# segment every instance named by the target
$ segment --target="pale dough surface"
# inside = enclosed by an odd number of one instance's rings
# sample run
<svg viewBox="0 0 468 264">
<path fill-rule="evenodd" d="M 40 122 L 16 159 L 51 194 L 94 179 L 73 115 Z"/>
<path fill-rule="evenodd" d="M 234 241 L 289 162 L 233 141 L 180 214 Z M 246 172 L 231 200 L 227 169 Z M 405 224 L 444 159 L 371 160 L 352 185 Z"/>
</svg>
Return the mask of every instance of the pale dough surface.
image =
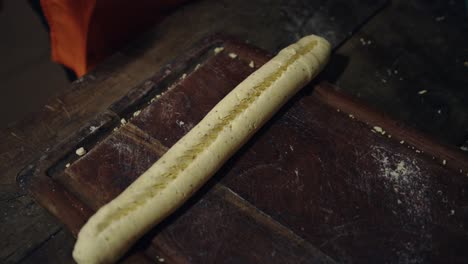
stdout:
<svg viewBox="0 0 468 264">
<path fill-rule="evenodd" d="M 330 44 L 324 39 L 314 35 L 310 35 L 280 51 L 277 55 L 247 78 L 226 96 L 190 131 L 171 148 L 162 157 L 116 198 L 98 210 L 80 230 L 73 254 L 74 259 L 79 263 L 111 263 L 116 261 L 143 235 L 179 207 L 195 192 L 285 103 L 293 95 L 319 73 L 328 60 L 330 52 Z M 222 53 L 215 56 L 226 55 Z"/>
</svg>

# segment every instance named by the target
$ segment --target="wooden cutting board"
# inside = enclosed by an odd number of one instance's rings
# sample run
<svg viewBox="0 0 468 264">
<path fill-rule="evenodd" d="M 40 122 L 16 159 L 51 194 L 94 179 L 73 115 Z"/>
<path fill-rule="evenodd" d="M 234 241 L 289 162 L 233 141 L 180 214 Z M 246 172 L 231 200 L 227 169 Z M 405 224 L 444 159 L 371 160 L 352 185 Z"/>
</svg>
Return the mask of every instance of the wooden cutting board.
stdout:
<svg viewBox="0 0 468 264">
<path fill-rule="evenodd" d="M 461 262 L 468 260 L 468 229 L 466 225 L 468 218 L 468 159 L 463 153 L 435 143 L 430 139 L 336 92 L 331 85 L 314 83 L 305 88 L 296 96 L 264 127 L 186 204 L 143 238 L 125 258 L 127 262 L 153 262 L 157 260 L 172 263 L 278 263 L 346 262 Z M 203 41 L 148 80 L 139 85 L 82 129 L 23 171 L 18 178 L 19 184 L 33 195 L 37 201 L 63 222 L 66 227 L 75 235 L 93 212 L 117 195 L 195 125 L 219 100 L 257 68 L 269 59 L 269 55 L 258 49 L 230 38 L 215 36 Z M 80 158 L 74 151 L 82 146 L 89 152 Z M 216 46 L 225 48 L 218 55 L 213 51 Z M 228 53 L 236 53 L 234 60 Z"/>
</svg>

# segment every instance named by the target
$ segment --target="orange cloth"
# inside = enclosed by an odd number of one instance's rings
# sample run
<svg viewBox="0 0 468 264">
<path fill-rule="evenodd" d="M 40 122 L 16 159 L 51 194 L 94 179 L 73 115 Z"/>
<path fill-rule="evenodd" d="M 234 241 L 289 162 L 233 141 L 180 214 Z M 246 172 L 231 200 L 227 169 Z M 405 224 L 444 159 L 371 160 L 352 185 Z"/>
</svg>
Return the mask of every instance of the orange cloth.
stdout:
<svg viewBox="0 0 468 264">
<path fill-rule="evenodd" d="M 80 77 L 96 65 L 100 61 L 112 53 L 133 36 L 143 31 L 163 17 L 166 12 L 187 0 L 140 0 L 136 1 L 122 0 L 41 0 L 41 4 L 44 14 L 49 25 L 53 60 L 70 68 Z"/>
</svg>

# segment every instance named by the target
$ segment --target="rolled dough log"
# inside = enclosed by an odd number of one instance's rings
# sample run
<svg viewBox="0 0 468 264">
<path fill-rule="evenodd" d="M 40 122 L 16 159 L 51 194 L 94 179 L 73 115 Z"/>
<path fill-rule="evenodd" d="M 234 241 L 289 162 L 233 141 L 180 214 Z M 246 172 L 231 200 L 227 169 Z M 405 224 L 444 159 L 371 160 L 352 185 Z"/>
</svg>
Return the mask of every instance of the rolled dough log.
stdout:
<svg viewBox="0 0 468 264">
<path fill-rule="evenodd" d="M 319 73 L 329 59 L 330 45 L 325 39 L 312 35 L 304 38 L 284 49 L 276 56 L 248 77 L 226 96 L 190 131 L 171 148 L 153 165 L 116 198 L 98 210 L 81 229 L 73 253 L 74 259 L 79 263 L 109 263 L 117 261 L 140 237 L 179 207 L 195 192 L 293 95 Z"/>
</svg>

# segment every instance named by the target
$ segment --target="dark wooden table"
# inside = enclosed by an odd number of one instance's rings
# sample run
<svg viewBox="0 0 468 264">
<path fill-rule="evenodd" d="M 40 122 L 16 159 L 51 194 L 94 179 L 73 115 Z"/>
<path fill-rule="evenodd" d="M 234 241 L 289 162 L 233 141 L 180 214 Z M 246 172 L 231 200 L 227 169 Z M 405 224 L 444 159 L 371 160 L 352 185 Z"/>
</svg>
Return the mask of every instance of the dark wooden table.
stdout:
<svg viewBox="0 0 468 264">
<path fill-rule="evenodd" d="M 42 155 L 45 151 L 64 139 L 86 122 L 121 97 L 131 88 L 149 77 L 163 65 L 181 53 L 202 37 L 217 32 L 232 34 L 247 40 L 270 52 L 274 52 L 304 34 L 318 32 L 322 33 L 338 47 L 323 77 L 336 83 L 346 92 L 445 143 L 461 146 L 468 140 L 468 67 L 464 64 L 468 60 L 467 13 L 462 1 L 390 1 L 385 5 L 385 1 L 327 1 L 268 1 L 264 0 L 248 1 L 222 1 L 207 0 L 194 2 L 177 10 L 149 32 L 110 58 L 85 77 L 75 82 L 67 92 L 57 98 L 52 98 L 44 109 L 0 132 L 0 166 L 2 173 L 0 179 L 0 233 L 3 238 L 0 243 L 0 263 L 37 263 L 41 262 L 70 263 L 74 239 L 56 220 L 17 187 L 15 179 L 19 171 Z M 423 90 L 427 90 L 426 94 L 419 94 Z M 352 29 L 359 29 L 353 34 Z"/>
</svg>

